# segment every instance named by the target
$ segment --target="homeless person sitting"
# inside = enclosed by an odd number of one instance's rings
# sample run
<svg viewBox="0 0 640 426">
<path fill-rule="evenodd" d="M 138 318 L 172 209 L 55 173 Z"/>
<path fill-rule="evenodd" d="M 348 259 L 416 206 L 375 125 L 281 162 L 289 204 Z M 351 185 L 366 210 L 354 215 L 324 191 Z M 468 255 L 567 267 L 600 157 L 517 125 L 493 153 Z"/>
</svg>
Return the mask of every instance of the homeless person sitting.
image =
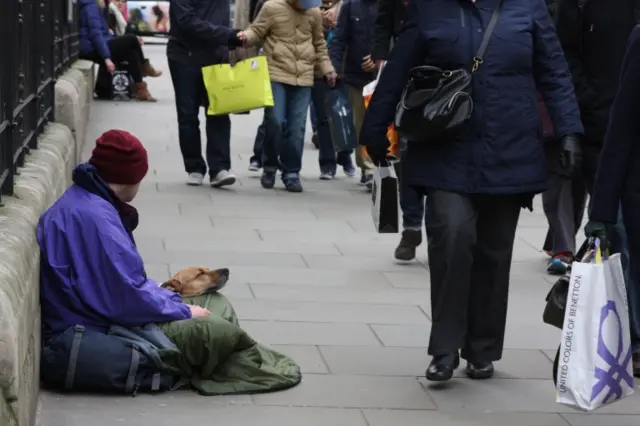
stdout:
<svg viewBox="0 0 640 426">
<path fill-rule="evenodd" d="M 140 140 L 125 131 L 109 130 L 99 137 L 89 162 L 76 167 L 73 173 L 73 185 L 42 216 L 37 227 L 37 237 L 41 250 L 41 290 L 43 347 L 41 361 L 41 377 L 45 386 L 58 390 L 123 393 L 168 390 L 188 385 L 205 395 L 274 391 L 294 386 L 301 381 L 300 370 L 293 360 L 257 343 L 239 327 L 233 308 L 224 296 L 214 293 L 184 299 L 147 277 L 132 234 L 138 223 L 138 212 L 128 202 L 133 200 L 148 169 L 147 153 Z"/>
</svg>

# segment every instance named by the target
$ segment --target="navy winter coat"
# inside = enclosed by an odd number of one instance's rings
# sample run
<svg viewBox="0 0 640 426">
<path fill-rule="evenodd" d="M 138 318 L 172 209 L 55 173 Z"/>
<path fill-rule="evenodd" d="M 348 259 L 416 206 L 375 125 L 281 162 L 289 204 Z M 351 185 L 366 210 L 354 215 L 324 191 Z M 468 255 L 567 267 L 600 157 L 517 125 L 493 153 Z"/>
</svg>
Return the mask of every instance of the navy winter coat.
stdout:
<svg viewBox="0 0 640 426">
<path fill-rule="evenodd" d="M 180 62 L 187 62 L 201 66 L 224 63 L 229 62 L 228 45 L 237 32 L 230 28 L 230 2 L 226 0 L 172 0 L 169 11 L 171 24 L 169 41 L 167 47 L 167 57 Z"/>
<path fill-rule="evenodd" d="M 474 105 L 472 116 L 455 135 L 427 143 L 408 142 L 402 175 L 408 184 L 420 187 L 472 194 L 528 194 L 542 192 L 546 189 L 547 169 L 542 138 L 541 121 L 536 98 L 536 86 L 542 95 L 551 117 L 558 138 L 565 134 L 583 132 L 570 74 L 544 0 L 507 0 L 484 57 L 484 62 L 473 76 L 472 86 Z M 389 58 L 365 116 L 359 143 L 375 149 L 388 146 L 386 135 L 411 68 L 420 65 L 433 65 L 445 69 L 470 69 L 483 35 L 498 0 L 476 0 L 475 4 L 468 0 L 423 0 L 410 2 L 407 22 Z"/>
<path fill-rule="evenodd" d="M 612 107 L 609 124 L 600 158 L 591 207 L 590 220 L 612 224 L 616 223 L 619 205 L 622 201 L 622 210 L 631 248 L 635 251 L 640 251 L 640 222 L 638 218 L 640 210 L 640 123 L 637 116 L 640 106 L 640 27 L 636 27 L 631 34 L 622 66 L 619 90 Z"/>
<path fill-rule="evenodd" d="M 96 52 L 103 59 L 110 58 L 110 51 L 107 42 L 113 38 L 109 31 L 105 16 L 95 0 L 80 0 L 79 4 L 80 8 L 79 25 L 79 49 L 81 55 L 90 55 Z"/>
<path fill-rule="evenodd" d="M 341 76 L 343 81 L 351 86 L 362 87 L 375 79 L 375 73 L 363 71 L 361 67 L 364 57 L 371 54 L 377 6 L 374 0 L 345 0 L 341 7 L 336 26 L 332 33 L 331 43 L 329 45 L 329 55 L 334 68 Z"/>
</svg>

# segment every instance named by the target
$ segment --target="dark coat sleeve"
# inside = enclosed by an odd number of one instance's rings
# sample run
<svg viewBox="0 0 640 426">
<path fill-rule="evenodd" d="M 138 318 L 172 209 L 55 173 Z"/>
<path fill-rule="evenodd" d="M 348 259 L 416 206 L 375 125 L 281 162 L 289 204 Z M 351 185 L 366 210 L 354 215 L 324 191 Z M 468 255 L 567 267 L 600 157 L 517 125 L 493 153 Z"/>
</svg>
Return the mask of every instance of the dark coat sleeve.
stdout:
<svg viewBox="0 0 640 426">
<path fill-rule="evenodd" d="M 329 44 L 329 55 L 332 63 L 335 70 L 340 72 L 349 40 L 348 39 L 348 29 L 352 0 L 345 0 L 340 10 L 336 26 L 333 31 L 331 41 Z"/>
<path fill-rule="evenodd" d="M 628 170 L 628 164 L 633 146 L 640 137 L 640 120 L 638 120 L 638 111 L 640 111 L 640 50 L 640 28 L 636 27 L 630 37 L 622 67 L 619 90 L 612 107 L 609 124 L 600 158 L 595 184 L 590 215 L 590 220 L 612 224 L 617 222 L 618 211 L 626 178 L 629 173 L 640 173 L 636 170 Z"/>
<path fill-rule="evenodd" d="M 111 55 L 110 50 L 107 44 L 107 41 L 104 36 L 104 31 L 103 20 L 105 19 L 103 14 L 97 3 L 88 3 L 83 8 L 84 13 L 86 13 L 89 37 L 94 48 L 102 59 L 108 59 Z"/>
<path fill-rule="evenodd" d="M 556 33 L 553 22 L 548 12 L 545 0 L 532 0 L 534 24 L 534 75 L 536 82 L 550 115 L 557 138 L 571 133 L 584 134 L 580 117 L 580 113 L 571 79 L 571 75 Z"/>
<path fill-rule="evenodd" d="M 393 35 L 394 24 L 395 20 L 394 13 L 396 9 L 394 3 L 400 0 L 377 0 L 377 13 L 374 28 L 372 55 L 372 60 L 382 60 L 386 59 L 389 52 L 391 39 Z"/>
<path fill-rule="evenodd" d="M 580 23 L 580 11 L 578 5 L 578 0 L 558 0 L 556 6 L 556 14 L 555 14 L 557 34 L 564 52 L 571 73 L 576 94 L 578 101 L 581 106 L 592 104 L 594 94 L 591 88 L 587 83 L 584 73 L 580 55 L 582 30 Z"/>
<path fill-rule="evenodd" d="M 222 45 L 227 45 L 235 33 L 231 28 L 219 25 L 215 25 L 205 21 L 198 17 L 197 12 L 196 0 L 171 0 L 171 7 L 172 13 L 175 20 L 171 25 L 178 25 L 182 31 L 186 32 L 192 36 L 211 43 Z"/>
<path fill-rule="evenodd" d="M 410 2 L 408 13 L 409 19 L 405 24 L 396 45 L 389 55 L 387 62 L 382 72 L 370 103 L 366 111 L 361 130 L 359 144 L 372 148 L 384 149 L 390 145 L 386 135 L 388 127 L 393 121 L 397 104 L 401 97 L 404 87 L 408 81 L 409 71 L 424 60 L 423 43 L 421 43 L 419 27 L 420 17 L 419 1 Z"/>
</svg>

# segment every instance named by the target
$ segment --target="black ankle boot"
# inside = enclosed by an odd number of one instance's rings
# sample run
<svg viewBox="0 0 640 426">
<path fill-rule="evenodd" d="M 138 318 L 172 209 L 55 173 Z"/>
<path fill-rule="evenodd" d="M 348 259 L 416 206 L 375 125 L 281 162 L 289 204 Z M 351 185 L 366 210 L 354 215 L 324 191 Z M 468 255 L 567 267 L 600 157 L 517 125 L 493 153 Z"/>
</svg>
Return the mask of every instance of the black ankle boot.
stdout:
<svg viewBox="0 0 640 426">
<path fill-rule="evenodd" d="M 449 355 L 434 356 L 429 366 L 426 371 L 426 380 L 439 382 L 450 380 L 453 376 L 454 371 L 459 365 L 459 358 L 458 354 L 447 354 Z"/>
<path fill-rule="evenodd" d="M 415 259 L 416 253 L 416 249 L 422 242 L 422 231 L 416 230 L 403 230 L 401 240 L 395 251 L 395 259 L 403 261 L 410 261 Z"/>
<path fill-rule="evenodd" d="M 491 378 L 494 374 L 494 367 L 492 362 L 468 362 L 467 365 L 466 372 L 467 376 L 471 379 L 482 380 Z"/>
</svg>

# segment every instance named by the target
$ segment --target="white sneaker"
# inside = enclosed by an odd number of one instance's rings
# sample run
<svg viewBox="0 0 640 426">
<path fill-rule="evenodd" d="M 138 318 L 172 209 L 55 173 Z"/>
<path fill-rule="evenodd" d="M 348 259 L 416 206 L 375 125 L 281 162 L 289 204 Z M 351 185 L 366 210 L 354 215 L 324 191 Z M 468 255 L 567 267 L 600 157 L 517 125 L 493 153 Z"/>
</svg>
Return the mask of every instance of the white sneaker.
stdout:
<svg viewBox="0 0 640 426">
<path fill-rule="evenodd" d="M 335 177 L 333 173 L 329 172 L 322 172 L 319 177 L 320 180 L 331 180 Z"/>
<path fill-rule="evenodd" d="M 230 171 L 226 170 L 222 170 L 213 178 L 210 181 L 211 186 L 215 188 L 219 188 L 225 186 L 233 185 L 236 181 L 236 176 Z"/>
<path fill-rule="evenodd" d="M 187 180 L 187 185 L 192 186 L 199 186 L 203 185 L 204 175 L 200 173 L 195 172 L 189 174 Z"/>
</svg>

